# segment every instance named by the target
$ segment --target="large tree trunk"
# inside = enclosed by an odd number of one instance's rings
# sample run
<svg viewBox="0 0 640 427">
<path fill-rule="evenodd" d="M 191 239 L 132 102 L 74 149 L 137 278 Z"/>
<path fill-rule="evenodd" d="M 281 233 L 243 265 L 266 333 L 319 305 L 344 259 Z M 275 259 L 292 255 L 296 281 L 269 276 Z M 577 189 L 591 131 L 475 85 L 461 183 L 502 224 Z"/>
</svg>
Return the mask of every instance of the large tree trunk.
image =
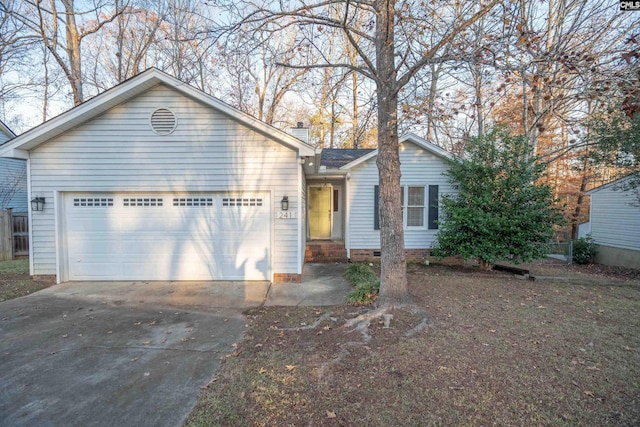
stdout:
<svg viewBox="0 0 640 427">
<path fill-rule="evenodd" d="M 74 105 L 79 105 L 84 101 L 83 92 L 83 86 L 81 60 L 81 38 L 78 31 L 75 15 L 74 4 L 73 0 L 63 0 L 66 14 L 66 33 L 67 43 L 66 47 L 69 63 L 67 75 L 72 90 Z"/>
<path fill-rule="evenodd" d="M 400 192 L 400 169 L 397 114 L 398 108 L 397 87 L 397 74 L 395 69 L 394 46 L 394 0 L 376 0 L 377 18 L 376 60 L 378 73 L 377 86 L 378 116 L 378 150 L 377 164 L 379 171 L 379 204 L 381 255 L 381 279 L 380 294 L 376 304 L 380 307 L 390 308 L 410 303 L 406 275 L 406 261 L 404 251 L 404 238 Z"/>
</svg>

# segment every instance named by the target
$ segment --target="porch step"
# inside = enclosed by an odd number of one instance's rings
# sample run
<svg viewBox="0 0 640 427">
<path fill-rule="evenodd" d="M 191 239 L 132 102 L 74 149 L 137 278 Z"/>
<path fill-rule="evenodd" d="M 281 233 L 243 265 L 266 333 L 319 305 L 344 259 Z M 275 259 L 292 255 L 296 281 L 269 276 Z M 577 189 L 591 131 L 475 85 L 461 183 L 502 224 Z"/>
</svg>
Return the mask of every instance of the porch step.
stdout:
<svg viewBox="0 0 640 427">
<path fill-rule="evenodd" d="M 322 263 L 343 262 L 347 262 L 347 253 L 343 242 L 308 242 L 306 246 L 305 255 L 305 262 Z"/>
</svg>

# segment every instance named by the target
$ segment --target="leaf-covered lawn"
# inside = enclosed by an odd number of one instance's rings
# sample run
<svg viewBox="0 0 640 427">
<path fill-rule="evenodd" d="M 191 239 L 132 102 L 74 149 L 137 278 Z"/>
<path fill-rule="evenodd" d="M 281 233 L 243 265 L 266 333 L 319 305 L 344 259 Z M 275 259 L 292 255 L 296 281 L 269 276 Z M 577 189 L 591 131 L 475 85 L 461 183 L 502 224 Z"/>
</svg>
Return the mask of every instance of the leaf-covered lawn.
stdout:
<svg viewBox="0 0 640 427">
<path fill-rule="evenodd" d="M 542 268 L 546 276 L 566 275 L 579 281 L 524 281 L 507 274 L 431 265 L 410 267 L 410 286 L 415 299 L 431 313 L 432 326 L 410 338 L 404 336 L 421 318 L 409 312 L 396 312 L 386 328 L 383 319 L 373 321 L 369 329 L 370 341 L 364 342 L 362 333 L 344 328 L 344 321 L 362 313 L 362 308 L 347 306 L 324 308 L 262 307 L 248 314 L 248 329 L 244 340 L 226 356 L 226 364 L 204 391 L 187 425 L 257 426 L 318 425 L 336 426 L 445 425 L 634 425 L 640 424 L 640 284 L 635 276 L 608 276 L 586 270 Z"/>
<path fill-rule="evenodd" d="M 19 259 L 8 261 L 0 261 L 0 302 L 11 299 L 21 297 L 45 288 L 52 284 L 45 280 L 33 280 L 29 275 L 29 259 Z"/>
</svg>

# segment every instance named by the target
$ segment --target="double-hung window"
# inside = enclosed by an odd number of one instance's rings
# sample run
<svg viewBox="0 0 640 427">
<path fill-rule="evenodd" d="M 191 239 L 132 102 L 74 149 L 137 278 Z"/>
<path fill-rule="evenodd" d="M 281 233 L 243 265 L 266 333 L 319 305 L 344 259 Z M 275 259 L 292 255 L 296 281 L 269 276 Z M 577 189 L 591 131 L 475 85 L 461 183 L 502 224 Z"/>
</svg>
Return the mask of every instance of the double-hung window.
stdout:
<svg viewBox="0 0 640 427">
<path fill-rule="evenodd" d="M 403 186 L 401 189 L 401 200 L 403 215 L 403 222 L 407 228 L 410 227 L 424 227 L 425 223 L 425 209 L 426 205 L 425 190 L 425 186 Z"/>
<path fill-rule="evenodd" d="M 439 185 L 431 185 L 427 186 L 423 185 L 409 185 L 401 187 L 401 203 L 404 228 L 425 228 L 431 230 L 438 230 L 438 209 Z M 375 230 L 380 230 L 379 207 L 379 186 L 376 185 L 373 190 L 373 212 L 374 216 L 373 221 Z"/>
</svg>

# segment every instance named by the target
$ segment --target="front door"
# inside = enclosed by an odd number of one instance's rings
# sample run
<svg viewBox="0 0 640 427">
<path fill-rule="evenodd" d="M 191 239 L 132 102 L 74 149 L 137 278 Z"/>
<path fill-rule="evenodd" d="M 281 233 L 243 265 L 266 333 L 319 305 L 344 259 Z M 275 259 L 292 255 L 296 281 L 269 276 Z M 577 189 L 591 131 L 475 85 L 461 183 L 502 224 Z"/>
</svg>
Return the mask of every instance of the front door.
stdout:
<svg viewBox="0 0 640 427">
<path fill-rule="evenodd" d="M 317 187 L 309 187 L 309 230 L 311 239 L 329 239 L 331 236 L 332 202 L 332 186 Z"/>
</svg>

